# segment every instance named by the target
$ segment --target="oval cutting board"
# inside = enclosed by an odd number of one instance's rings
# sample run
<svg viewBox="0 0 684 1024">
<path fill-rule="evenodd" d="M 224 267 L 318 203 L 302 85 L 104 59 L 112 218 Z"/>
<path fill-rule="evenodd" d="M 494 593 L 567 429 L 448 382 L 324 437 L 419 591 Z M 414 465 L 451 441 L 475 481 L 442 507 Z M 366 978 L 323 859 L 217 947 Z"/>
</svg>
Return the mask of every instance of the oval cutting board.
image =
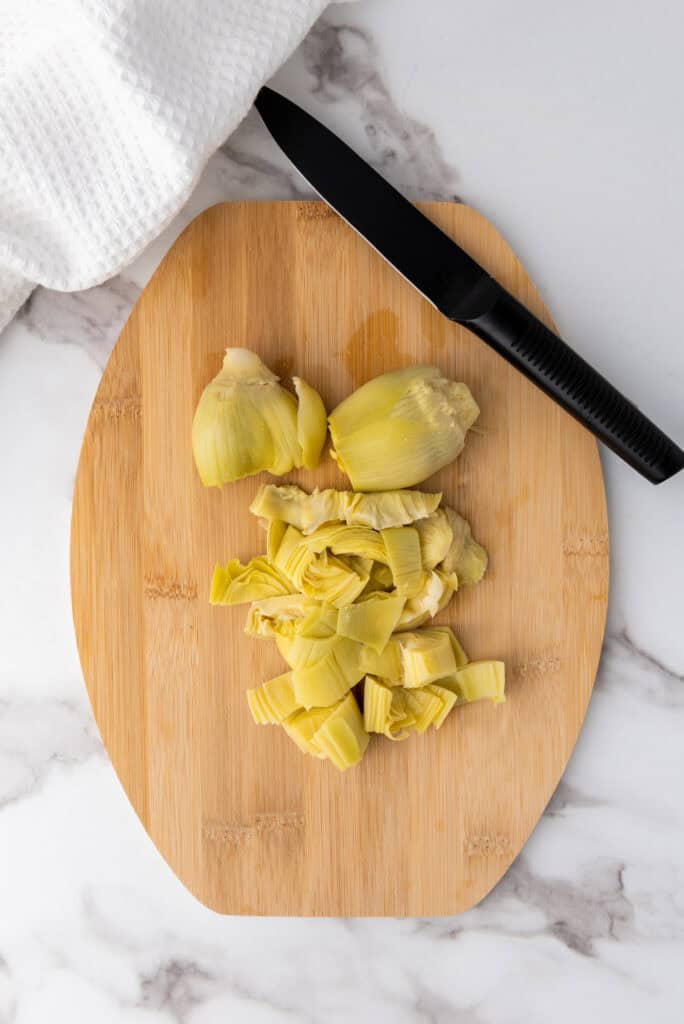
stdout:
<svg viewBox="0 0 684 1024">
<path fill-rule="evenodd" d="M 347 915 L 438 915 L 467 910 L 491 889 L 520 850 L 559 780 L 575 742 L 592 688 L 603 636 L 608 584 L 608 537 L 603 482 L 596 445 L 587 433 L 470 333 L 446 321 L 325 205 L 315 202 L 224 204 L 204 212 L 178 240 L 141 296 L 111 356 L 90 414 L 76 481 L 72 528 L 71 569 L 74 620 L 84 674 L 96 718 L 116 770 L 144 827 L 179 878 L 203 903 L 223 913 Z M 247 508 L 264 478 L 247 479 L 220 491 L 200 486 L 190 448 L 191 419 L 199 394 L 218 369 L 226 345 L 253 347 L 282 377 L 299 374 L 319 390 L 329 409 L 367 378 L 408 363 L 437 363 L 448 376 L 469 383 L 483 412 L 459 460 L 426 483 L 464 514 L 491 555 L 490 569 L 482 585 L 459 592 L 441 619 L 451 623 L 472 658 L 503 658 L 507 665 L 507 703 L 497 708 L 486 702 L 455 710 L 441 731 L 400 743 L 373 740 L 362 765 L 344 774 L 301 754 L 281 730 L 252 725 L 243 691 L 284 670 L 274 643 L 244 636 L 245 608 L 210 608 L 207 597 L 213 564 L 237 555 L 244 561 L 262 550 L 264 537 Z M 506 243 L 482 217 L 462 205 L 430 203 L 423 210 L 549 324 L 540 297 Z M 327 455 L 318 470 L 290 475 L 307 487 L 346 484 Z"/>
</svg>

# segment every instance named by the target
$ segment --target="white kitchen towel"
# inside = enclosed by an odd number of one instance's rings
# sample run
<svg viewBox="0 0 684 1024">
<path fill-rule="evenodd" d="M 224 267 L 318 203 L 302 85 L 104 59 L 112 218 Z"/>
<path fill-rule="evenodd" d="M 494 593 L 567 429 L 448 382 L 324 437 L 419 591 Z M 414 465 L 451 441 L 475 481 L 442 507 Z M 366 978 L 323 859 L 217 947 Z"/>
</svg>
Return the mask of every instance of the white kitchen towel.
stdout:
<svg viewBox="0 0 684 1024">
<path fill-rule="evenodd" d="M 188 197 L 207 159 L 243 119 L 258 90 L 293 50 L 326 5 L 328 0 L 0 0 L 0 330 L 38 283 L 57 290 L 76 290 L 95 285 L 118 271 L 164 228 Z"/>
</svg>

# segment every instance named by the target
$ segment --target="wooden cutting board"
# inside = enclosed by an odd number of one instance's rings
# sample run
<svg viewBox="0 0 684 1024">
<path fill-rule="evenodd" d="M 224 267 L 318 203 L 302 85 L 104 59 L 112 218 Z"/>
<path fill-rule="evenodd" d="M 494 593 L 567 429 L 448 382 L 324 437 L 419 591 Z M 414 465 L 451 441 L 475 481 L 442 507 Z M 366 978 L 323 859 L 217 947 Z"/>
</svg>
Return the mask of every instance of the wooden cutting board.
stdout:
<svg viewBox="0 0 684 1024">
<path fill-rule="evenodd" d="M 603 482 L 596 445 L 588 434 L 469 332 L 446 321 L 325 205 L 315 202 L 229 203 L 206 211 L 181 236 L 143 292 L 110 358 L 90 414 L 76 480 L 72 526 L 71 571 L 74 620 L 85 679 L 100 730 L 118 775 L 147 832 L 182 882 L 205 904 L 222 913 L 328 915 L 441 915 L 467 910 L 493 887 L 518 853 L 551 796 L 572 750 L 589 700 L 601 647 L 608 593 L 608 535 Z M 250 346 L 281 376 L 300 375 L 318 389 L 329 409 L 367 378 L 409 363 L 436 363 L 448 376 L 469 383 L 483 411 L 460 459 L 424 484 L 462 512 L 490 553 L 490 568 L 482 585 L 460 591 L 440 619 L 451 624 L 471 657 L 505 659 L 508 701 L 497 708 L 486 702 L 455 710 L 441 731 L 396 744 L 374 739 L 362 764 L 345 774 L 301 754 L 280 729 L 253 726 L 243 692 L 285 669 L 274 644 L 243 635 L 246 608 L 210 608 L 207 595 L 214 562 L 261 552 L 265 538 L 247 508 L 264 478 L 251 478 L 218 490 L 200 486 L 190 448 L 191 421 L 198 396 L 219 368 L 225 346 Z M 462 205 L 429 203 L 422 209 L 523 302 L 551 324 L 537 291 L 505 242 L 481 216 Z M 327 455 L 318 470 L 290 475 L 304 486 L 346 486 Z"/>
</svg>

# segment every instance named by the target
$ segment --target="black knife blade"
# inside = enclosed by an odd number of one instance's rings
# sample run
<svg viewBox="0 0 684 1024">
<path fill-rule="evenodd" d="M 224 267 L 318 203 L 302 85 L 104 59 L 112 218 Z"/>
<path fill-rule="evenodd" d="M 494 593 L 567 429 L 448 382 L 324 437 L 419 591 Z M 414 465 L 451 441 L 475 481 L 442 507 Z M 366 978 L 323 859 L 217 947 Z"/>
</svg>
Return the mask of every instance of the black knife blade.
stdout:
<svg viewBox="0 0 684 1024">
<path fill-rule="evenodd" d="M 492 278 L 476 261 L 418 210 L 332 132 L 296 104 L 265 86 L 257 95 L 256 106 L 271 135 L 298 170 L 328 204 L 446 317 L 472 330 L 649 481 L 659 484 L 684 468 L 684 451 L 622 394 Z"/>
</svg>

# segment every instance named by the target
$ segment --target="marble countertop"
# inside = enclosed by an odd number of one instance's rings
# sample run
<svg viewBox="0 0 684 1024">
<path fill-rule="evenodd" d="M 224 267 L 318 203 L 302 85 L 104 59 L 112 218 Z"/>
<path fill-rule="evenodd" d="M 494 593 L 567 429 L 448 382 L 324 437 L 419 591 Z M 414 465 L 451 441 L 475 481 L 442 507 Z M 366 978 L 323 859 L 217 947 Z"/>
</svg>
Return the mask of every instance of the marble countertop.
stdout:
<svg viewBox="0 0 684 1024">
<path fill-rule="evenodd" d="M 177 882 L 145 835 L 118 784 L 91 717 L 74 643 L 68 592 L 68 539 L 71 495 L 81 436 L 102 368 L 138 292 L 179 230 L 203 208 L 222 199 L 306 196 L 306 188 L 251 115 L 209 163 L 194 196 L 172 226 L 124 273 L 97 288 L 70 296 L 38 289 L 0 338 L 1 634 L 0 679 L 0 1023 L 188 1024 L 373 1021 L 480 1024 L 681 1021 L 684 998 L 684 626 L 681 574 L 684 546 L 684 475 L 655 489 L 603 451 L 611 531 L 612 579 L 608 629 L 597 684 L 575 753 L 543 818 L 508 874 L 479 907 L 460 917 L 429 920 L 309 920 L 222 918 L 201 907 Z M 566 338 L 678 439 L 684 441 L 684 348 L 680 339 L 684 66 L 679 52 L 684 16 L 675 3 L 518 0 L 455 4 L 448 0 L 365 0 L 330 8 L 274 82 L 347 138 L 412 198 L 460 198 L 478 207 L 498 225 L 524 260 Z"/>
</svg>

